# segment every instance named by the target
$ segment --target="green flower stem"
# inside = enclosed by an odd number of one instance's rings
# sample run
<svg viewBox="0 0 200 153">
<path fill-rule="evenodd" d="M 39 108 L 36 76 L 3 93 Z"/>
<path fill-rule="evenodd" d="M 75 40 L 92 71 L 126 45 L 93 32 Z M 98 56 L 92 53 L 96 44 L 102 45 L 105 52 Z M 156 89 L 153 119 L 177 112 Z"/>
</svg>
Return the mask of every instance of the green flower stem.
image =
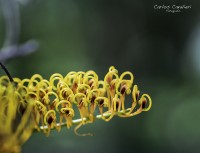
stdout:
<svg viewBox="0 0 200 153">
<path fill-rule="evenodd" d="M 82 118 L 78 119 L 72 120 L 72 124 L 77 124 L 83 121 L 87 121 L 89 119 L 87 118 L 83 118 L 81 119 Z M 102 117 L 110 117 L 111 115 L 111 113 L 105 113 L 102 115 L 96 115 L 95 119 L 102 119 Z M 118 115 L 126 113 L 125 112 L 130 110 L 130 108 L 126 109 L 124 112 L 123 110 L 119 112 L 116 112 L 115 116 L 117 114 Z M 59 127 L 66 126 L 66 123 L 64 122 L 60 123 L 57 123 L 56 126 Z M 40 126 L 40 129 L 43 130 L 48 129 L 48 125 L 44 126 Z M 54 126 L 52 129 L 56 129 Z"/>
<path fill-rule="evenodd" d="M 78 119 L 76 119 L 72 120 L 73 125 L 74 124 L 77 124 L 83 121 L 87 121 L 89 119 L 85 118 L 80 119 L 82 118 Z M 64 122 L 60 123 L 57 123 L 56 125 L 57 127 L 62 126 L 60 127 L 65 126 L 66 126 L 66 123 Z M 44 126 L 40 126 L 40 129 L 43 130 L 48 129 L 48 125 Z M 108 117 L 112 114 L 110 113 L 107 113 L 103 114 L 104 117 Z M 102 117 L 102 115 L 98 115 L 94 118 L 97 119 L 101 119 Z M 52 128 L 52 129 L 56 129 L 54 128 L 56 127 Z"/>
</svg>

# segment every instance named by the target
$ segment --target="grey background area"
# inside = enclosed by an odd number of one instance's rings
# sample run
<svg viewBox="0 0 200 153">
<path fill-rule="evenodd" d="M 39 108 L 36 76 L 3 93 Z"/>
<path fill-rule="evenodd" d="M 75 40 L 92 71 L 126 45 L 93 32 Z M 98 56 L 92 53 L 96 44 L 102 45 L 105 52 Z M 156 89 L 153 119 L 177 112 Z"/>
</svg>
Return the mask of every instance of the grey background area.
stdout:
<svg viewBox="0 0 200 153">
<path fill-rule="evenodd" d="M 156 152 L 169 153 L 186 153 L 184 152 L 196 153 L 200 152 L 200 122 L 199 118 L 200 98 L 200 9 L 200 1 L 196 0 L 188 0 L 186 1 L 170 0 L 161 1 L 151 0 L 58 0 L 19 0 L 20 18 L 20 32 L 19 43 L 23 43 L 32 38 L 36 40 L 39 44 L 37 51 L 22 57 L 15 58 L 7 62 L 6 65 L 13 77 L 28 78 L 37 73 L 47 79 L 54 73 L 58 72 L 64 75 L 71 71 L 83 71 L 94 70 L 98 75 L 101 80 L 107 72 L 109 67 L 113 64 L 121 73 L 128 70 L 134 73 L 135 81 L 141 91 L 150 94 L 153 101 L 153 105 L 150 111 L 141 114 L 131 118 L 123 118 L 115 117 L 109 122 L 98 120 L 92 124 L 89 124 L 80 129 L 80 132 L 92 132 L 94 136 L 81 137 L 74 135 L 73 128 L 69 129 L 63 127 L 60 133 L 53 130 L 48 138 L 42 133 L 33 133 L 32 137 L 22 146 L 22 153 L 52 153 L 56 152 L 63 153 L 67 152 L 76 153 L 120 153 L 124 152 L 139 153 L 151 153 Z M 159 9 L 154 8 L 155 5 L 163 6 L 192 6 L 188 9 L 181 9 L 180 12 L 170 13 L 163 8 Z M 5 34 L 5 23 L 1 10 L 0 15 L 0 44 L 3 45 Z M 5 75 L 1 70 L 0 75 Z"/>
</svg>

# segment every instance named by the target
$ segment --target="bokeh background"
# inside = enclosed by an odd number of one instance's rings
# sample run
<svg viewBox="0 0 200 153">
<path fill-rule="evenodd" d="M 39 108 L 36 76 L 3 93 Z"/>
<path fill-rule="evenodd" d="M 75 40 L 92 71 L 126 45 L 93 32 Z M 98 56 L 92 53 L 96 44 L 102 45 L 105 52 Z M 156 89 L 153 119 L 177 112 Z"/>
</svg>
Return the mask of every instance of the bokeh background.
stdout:
<svg viewBox="0 0 200 153">
<path fill-rule="evenodd" d="M 50 136 L 46 137 L 43 133 L 34 133 L 30 139 L 24 144 L 22 153 L 33 153 L 37 152 L 50 153 L 58 152 L 61 153 L 69 152 L 76 153 L 97 153 L 101 152 L 108 153 L 119 153 L 123 152 L 140 153 L 158 152 L 167 153 L 186 153 L 184 152 L 196 153 L 200 152 L 200 42 L 200 1 L 196 0 L 167 0 L 163 1 L 151 0 L 18 0 L 19 18 L 20 28 L 18 42 L 19 45 L 30 39 L 35 39 L 39 44 L 37 51 L 22 57 L 15 58 L 5 63 L 13 77 L 29 78 L 36 73 L 40 74 L 48 79 L 55 71 L 64 75 L 70 71 L 80 71 L 94 70 L 102 80 L 111 65 L 113 65 L 118 69 L 120 73 L 128 70 L 133 72 L 135 76 L 135 84 L 137 84 L 142 92 L 150 94 L 153 101 L 152 109 L 137 116 L 127 119 L 115 117 L 109 123 L 99 120 L 92 124 L 84 126 L 80 131 L 84 133 L 91 132 L 95 135 L 92 137 L 80 137 L 75 135 L 72 129 L 63 128 L 60 133 L 52 132 Z M 180 12 L 174 13 L 168 13 L 163 9 L 154 9 L 154 5 L 191 5 L 191 9 L 185 9 Z M 6 33 L 6 26 L 4 17 L 0 7 L 0 43 L 3 47 Z M 5 75 L 1 69 L 0 74 Z"/>
</svg>

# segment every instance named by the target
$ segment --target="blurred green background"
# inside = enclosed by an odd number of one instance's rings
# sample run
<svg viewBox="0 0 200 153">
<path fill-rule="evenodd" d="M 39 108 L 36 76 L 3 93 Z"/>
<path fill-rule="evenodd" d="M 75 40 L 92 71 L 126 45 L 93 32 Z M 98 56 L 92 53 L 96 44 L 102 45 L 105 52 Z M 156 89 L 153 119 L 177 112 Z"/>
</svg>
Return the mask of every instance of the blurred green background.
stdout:
<svg viewBox="0 0 200 153">
<path fill-rule="evenodd" d="M 99 120 L 92 124 L 84 126 L 80 131 L 84 133 L 91 132 L 95 135 L 92 137 L 80 137 L 75 135 L 72 129 L 63 128 L 60 133 L 52 132 L 48 138 L 42 133 L 34 133 L 30 139 L 24 144 L 22 153 L 33 153 L 37 152 L 50 153 L 58 152 L 61 153 L 68 152 L 95 153 L 93 152 L 116 153 L 126 152 L 139 153 L 159 152 L 166 153 L 183 153 L 185 152 L 196 153 L 200 152 L 200 110 L 200 10 L 200 1 L 196 0 L 189 0 L 185 1 L 173 0 L 158 1 L 154 0 L 39 0 L 19 0 L 21 29 L 19 43 L 22 43 L 33 37 L 39 42 L 39 49 L 35 52 L 26 56 L 10 60 L 6 65 L 13 77 L 30 78 L 33 74 L 37 73 L 42 75 L 48 79 L 50 75 L 57 72 L 64 75 L 70 71 L 80 71 L 94 70 L 102 80 L 108 70 L 109 66 L 114 65 L 121 73 L 127 70 L 132 71 L 135 76 L 135 84 L 138 84 L 139 88 L 142 92 L 147 93 L 152 97 L 153 103 L 152 109 L 137 116 L 127 119 L 115 117 L 109 123 Z M 177 13 L 168 13 L 163 9 L 154 9 L 154 5 L 191 5 L 192 9 L 185 9 Z M 0 44 L 3 45 L 5 34 L 5 25 L 3 16 L 0 11 Z M 1 70 L 0 74 L 5 75 Z"/>
</svg>

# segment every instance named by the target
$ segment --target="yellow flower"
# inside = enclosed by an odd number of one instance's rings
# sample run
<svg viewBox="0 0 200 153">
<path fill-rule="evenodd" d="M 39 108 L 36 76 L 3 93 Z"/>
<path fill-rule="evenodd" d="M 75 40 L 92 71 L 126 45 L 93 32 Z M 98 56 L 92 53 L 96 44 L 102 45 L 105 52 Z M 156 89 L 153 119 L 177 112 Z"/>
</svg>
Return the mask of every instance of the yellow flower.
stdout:
<svg viewBox="0 0 200 153">
<path fill-rule="evenodd" d="M 48 136 L 53 128 L 60 132 L 62 126 L 66 125 L 68 129 L 74 124 L 79 124 L 74 128 L 74 132 L 78 135 L 91 135 L 90 133 L 84 134 L 80 134 L 76 131 L 83 125 L 93 123 L 97 119 L 101 119 L 108 122 L 115 116 L 124 117 L 132 117 L 144 111 L 148 111 L 151 107 L 152 103 L 150 96 L 147 94 L 140 95 L 137 85 L 133 85 L 134 77 L 131 72 L 127 71 L 119 75 L 117 70 L 112 65 L 103 80 L 99 80 L 98 75 L 93 71 L 81 72 L 83 71 L 75 72 L 70 72 L 64 76 L 60 74 L 56 73 L 51 76 L 49 80 L 44 79 L 41 75 L 37 74 L 33 75 L 30 79 L 25 79 L 21 80 L 15 77 L 13 82 L 4 76 L 0 77 L 0 143 L 0 152 L 20 152 L 20 147 L 30 136 L 33 130 L 42 131 Z M 132 96 L 132 102 L 125 103 L 126 96 Z M 127 104 L 131 105 L 127 109 Z"/>
</svg>

